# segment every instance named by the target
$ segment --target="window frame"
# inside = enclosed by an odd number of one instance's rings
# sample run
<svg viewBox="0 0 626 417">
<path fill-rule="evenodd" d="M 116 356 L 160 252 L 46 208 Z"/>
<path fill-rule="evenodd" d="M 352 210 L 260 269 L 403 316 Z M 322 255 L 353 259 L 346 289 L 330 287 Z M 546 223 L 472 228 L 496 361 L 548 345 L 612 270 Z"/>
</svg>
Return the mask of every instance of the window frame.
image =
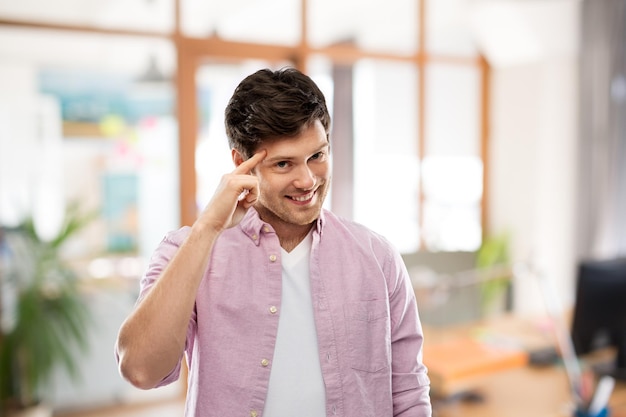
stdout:
<svg viewBox="0 0 626 417">
<path fill-rule="evenodd" d="M 480 82 L 479 125 L 480 154 L 483 164 L 483 192 L 480 204 L 482 235 L 488 235 L 489 165 L 489 138 L 490 86 L 491 69 L 485 58 L 479 55 L 474 57 L 434 54 L 427 51 L 427 15 L 428 0 L 415 0 L 418 4 L 416 17 L 419 29 L 417 50 L 411 54 L 382 53 L 363 50 L 353 44 L 345 43 L 316 48 L 307 42 L 307 22 L 308 0 L 301 0 L 300 44 L 293 46 L 286 46 L 226 41 L 214 35 L 207 38 L 186 37 L 181 28 L 181 0 L 174 0 L 174 27 L 172 33 L 100 28 L 77 25 L 70 25 L 0 18 L 0 26 L 22 27 L 35 30 L 40 29 L 96 33 L 114 36 L 132 36 L 165 38 L 171 41 L 176 51 L 177 67 L 175 82 L 176 106 L 178 121 L 179 149 L 179 186 L 180 225 L 191 225 L 197 217 L 196 198 L 196 177 L 195 156 L 198 120 L 195 74 L 200 64 L 207 61 L 228 61 L 255 58 L 274 62 L 289 61 L 305 72 L 308 59 L 319 54 L 337 64 L 350 65 L 361 59 L 374 59 L 409 62 L 414 64 L 418 71 L 418 88 L 416 92 L 418 105 L 418 129 L 416 137 L 419 161 L 423 160 L 425 153 L 427 115 L 426 100 L 427 90 L 426 86 L 427 66 L 436 63 L 474 67 L 478 69 Z M 423 231 L 425 198 L 420 175 L 419 212 L 419 224 Z M 423 236 L 418 250 L 425 250 Z"/>
</svg>

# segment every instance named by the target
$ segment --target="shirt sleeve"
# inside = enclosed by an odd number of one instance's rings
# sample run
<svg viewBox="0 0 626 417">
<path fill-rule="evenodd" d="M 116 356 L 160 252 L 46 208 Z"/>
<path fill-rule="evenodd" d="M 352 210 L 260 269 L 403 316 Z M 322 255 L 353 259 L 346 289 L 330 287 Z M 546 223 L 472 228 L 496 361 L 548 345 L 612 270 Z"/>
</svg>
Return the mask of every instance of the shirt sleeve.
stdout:
<svg viewBox="0 0 626 417">
<path fill-rule="evenodd" d="M 188 228 L 184 227 L 176 231 L 168 233 L 163 239 L 153 253 L 148 266 L 140 282 L 140 292 L 137 303 L 141 301 L 154 285 L 181 245 L 189 232 Z M 157 387 L 168 385 L 178 380 L 180 374 L 182 363 L 182 355 L 177 364 L 167 376 L 157 384 Z M 185 351 L 189 347 L 193 340 L 196 318 L 196 310 L 194 308 L 187 332 Z"/>
<path fill-rule="evenodd" d="M 395 417 L 429 417 L 433 414 L 430 399 L 430 381 L 427 373 L 427 369 L 423 362 L 423 348 L 424 338 L 414 292 L 404 263 L 399 253 L 392 249 L 389 259 L 387 275 L 390 279 L 389 298 L 391 318 L 392 377 L 393 410 Z"/>
</svg>

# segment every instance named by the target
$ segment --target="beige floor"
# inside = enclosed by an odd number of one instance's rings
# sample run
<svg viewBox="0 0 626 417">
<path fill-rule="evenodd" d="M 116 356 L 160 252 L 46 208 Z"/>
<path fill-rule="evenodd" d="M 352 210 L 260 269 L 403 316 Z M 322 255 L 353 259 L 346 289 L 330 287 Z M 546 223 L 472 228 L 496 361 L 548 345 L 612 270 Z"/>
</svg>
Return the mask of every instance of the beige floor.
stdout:
<svg viewBox="0 0 626 417">
<path fill-rule="evenodd" d="M 118 406 L 105 408 L 94 410 L 65 413 L 55 413 L 55 417 L 183 417 L 184 411 L 184 400 L 176 401 L 169 400 L 152 404 L 146 405 Z"/>
</svg>

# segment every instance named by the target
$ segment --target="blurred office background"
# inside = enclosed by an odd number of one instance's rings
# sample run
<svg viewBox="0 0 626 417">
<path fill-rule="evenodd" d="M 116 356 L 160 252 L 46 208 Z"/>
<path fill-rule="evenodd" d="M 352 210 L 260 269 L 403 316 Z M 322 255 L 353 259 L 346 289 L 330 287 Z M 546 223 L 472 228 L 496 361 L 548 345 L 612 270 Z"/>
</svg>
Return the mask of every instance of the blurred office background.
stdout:
<svg viewBox="0 0 626 417">
<path fill-rule="evenodd" d="M 191 223 L 208 200 L 222 173 L 232 168 L 223 128 L 223 109 L 236 84 L 246 75 L 262 67 L 294 65 L 310 74 L 325 92 L 334 117 L 332 138 L 334 181 L 327 207 L 385 234 L 402 252 L 416 285 L 436 285 L 438 279 L 477 268 L 477 252 L 487 242 L 505 238 L 506 264 L 530 263 L 553 281 L 565 308 L 573 302 L 576 266 L 580 259 L 622 257 L 626 251 L 626 59 L 624 53 L 626 2 L 602 0 L 339 0 L 123 0 L 0 0 L 0 224 L 9 228 L 31 215 L 42 240 L 57 233 L 66 208 L 76 200 L 84 211 L 96 211 L 99 216 L 64 247 L 64 254 L 79 274 L 95 317 L 88 354 L 80 356 L 81 384 L 71 384 L 61 374 L 47 396 L 57 411 L 88 409 L 181 396 L 179 385 L 151 392 L 138 392 L 118 377 L 112 350 L 118 326 L 134 304 L 140 276 L 149 256 L 166 231 Z M 534 281 L 513 276 L 507 306 L 520 315 L 543 311 L 543 299 Z M 3 314 L 10 314 L 11 291 L 3 289 Z M 457 317 L 471 315 L 457 303 Z"/>
</svg>

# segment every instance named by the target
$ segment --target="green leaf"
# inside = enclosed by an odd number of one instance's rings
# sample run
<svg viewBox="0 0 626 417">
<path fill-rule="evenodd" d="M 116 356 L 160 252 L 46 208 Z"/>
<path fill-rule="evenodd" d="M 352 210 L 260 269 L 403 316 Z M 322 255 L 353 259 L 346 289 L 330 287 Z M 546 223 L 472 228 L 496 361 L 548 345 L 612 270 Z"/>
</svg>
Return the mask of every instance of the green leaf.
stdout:
<svg viewBox="0 0 626 417">
<path fill-rule="evenodd" d="M 88 345 L 87 333 L 92 320 L 84 294 L 80 293 L 79 281 L 74 271 L 65 262 L 60 253 L 62 245 L 93 220 L 95 213 L 82 214 L 77 204 L 70 204 L 62 227 L 58 235 L 49 242 L 42 241 L 37 235 L 32 218 L 26 218 L 19 227 L 5 230 L 4 236 L 10 252 L 13 268 L 0 278 L 8 281 L 17 293 L 17 304 L 15 325 L 0 337 L 0 410 L 33 404 L 39 400 L 39 392 L 49 383 L 53 371 L 58 367 L 74 379 L 79 375 L 75 360 L 76 352 L 86 352 Z"/>
</svg>

